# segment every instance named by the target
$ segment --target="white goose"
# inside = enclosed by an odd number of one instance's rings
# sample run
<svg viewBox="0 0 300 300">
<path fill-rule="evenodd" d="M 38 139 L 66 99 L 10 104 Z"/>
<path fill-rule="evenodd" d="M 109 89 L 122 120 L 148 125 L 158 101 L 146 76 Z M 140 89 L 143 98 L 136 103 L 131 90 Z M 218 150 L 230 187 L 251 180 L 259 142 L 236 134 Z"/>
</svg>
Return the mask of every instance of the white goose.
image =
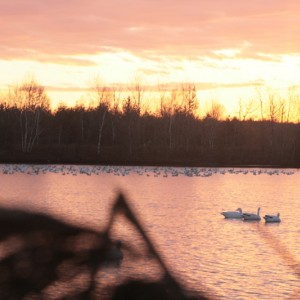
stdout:
<svg viewBox="0 0 300 300">
<path fill-rule="evenodd" d="M 260 210 L 260 206 L 257 211 L 257 214 L 251 213 L 243 213 L 243 220 L 246 221 L 260 221 L 261 219 L 260 214 L 259 216 Z"/>
<path fill-rule="evenodd" d="M 278 215 L 265 215 L 264 218 L 266 223 L 276 223 L 281 222 L 280 215 L 280 213 L 276 214 Z"/>
<path fill-rule="evenodd" d="M 221 212 L 221 214 L 227 219 L 241 219 L 243 216 L 242 210 L 243 209 L 239 208 L 237 209 L 235 210 L 237 211 L 233 211 Z"/>
</svg>

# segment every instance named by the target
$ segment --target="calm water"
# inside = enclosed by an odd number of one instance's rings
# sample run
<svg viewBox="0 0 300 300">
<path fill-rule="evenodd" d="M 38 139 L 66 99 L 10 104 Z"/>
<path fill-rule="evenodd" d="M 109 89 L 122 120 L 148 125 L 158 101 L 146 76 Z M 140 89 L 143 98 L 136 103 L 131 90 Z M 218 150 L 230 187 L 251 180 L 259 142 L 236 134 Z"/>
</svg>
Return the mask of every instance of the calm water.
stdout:
<svg viewBox="0 0 300 300">
<path fill-rule="evenodd" d="M 118 191 L 123 191 L 128 197 L 139 218 L 165 261 L 172 271 L 186 286 L 195 290 L 204 290 L 218 299 L 300 299 L 300 278 L 296 276 L 297 263 L 300 262 L 300 204 L 300 170 L 264 170 L 259 174 L 259 169 L 219 169 L 145 168 L 108 168 L 48 166 L 37 167 L 0 165 L 0 180 L 1 186 L 0 205 L 7 207 L 24 207 L 48 213 L 73 223 L 100 229 L 105 225 L 109 215 L 109 210 Z M 255 212 L 261 206 L 261 215 L 281 213 L 281 224 L 265 224 L 264 220 L 252 223 L 235 220 L 225 220 L 220 212 L 226 210 L 234 210 L 239 207 L 248 212 Z M 131 230 L 126 231 L 123 226 L 115 225 L 114 234 L 124 240 L 130 237 Z M 155 269 L 146 264 L 138 267 L 130 272 L 140 272 L 142 276 L 156 273 Z M 126 269 L 126 258 L 124 262 L 119 271 Z"/>
</svg>

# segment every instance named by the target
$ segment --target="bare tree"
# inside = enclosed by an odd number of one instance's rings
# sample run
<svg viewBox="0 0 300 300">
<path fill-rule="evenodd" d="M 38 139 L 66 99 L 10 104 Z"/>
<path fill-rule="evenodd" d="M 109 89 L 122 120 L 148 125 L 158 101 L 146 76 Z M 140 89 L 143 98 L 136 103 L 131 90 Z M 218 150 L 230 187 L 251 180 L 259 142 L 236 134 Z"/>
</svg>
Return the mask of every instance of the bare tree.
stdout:
<svg viewBox="0 0 300 300">
<path fill-rule="evenodd" d="M 256 93 L 257 91 L 258 98 L 260 105 L 260 111 L 261 117 L 261 121 L 264 120 L 264 105 L 263 101 L 262 90 L 258 88 L 256 88 Z"/>
<path fill-rule="evenodd" d="M 169 149 L 171 150 L 173 146 L 173 140 L 172 135 L 173 129 L 173 125 L 175 118 L 175 112 L 178 108 L 178 103 L 177 105 L 178 97 L 178 93 L 177 89 L 173 89 L 171 93 L 168 109 L 169 124 L 168 128 L 169 142 Z"/>
<path fill-rule="evenodd" d="M 278 103 L 278 111 L 279 121 L 282 123 L 286 122 L 286 121 L 288 117 L 287 116 L 288 112 L 286 106 L 286 100 L 287 99 L 281 98 Z"/>
<path fill-rule="evenodd" d="M 206 114 L 205 120 L 207 125 L 207 138 L 210 150 L 211 149 L 212 151 L 215 147 L 216 135 L 216 127 L 218 122 L 217 121 L 223 118 L 225 109 L 223 105 L 216 100 L 212 98 L 210 105 L 210 106 L 207 111 Z"/>
<path fill-rule="evenodd" d="M 110 104 L 111 104 L 110 108 L 112 115 L 111 121 L 112 137 L 112 143 L 115 144 L 116 135 L 116 131 L 115 126 L 116 126 L 115 121 L 117 118 L 118 113 L 120 112 L 121 96 L 122 92 L 120 88 L 121 87 L 115 86 L 117 85 L 112 85 L 110 88 Z"/>
<path fill-rule="evenodd" d="M 300 123 L 300 96 L 298 93 L 295 97 L 296 114 L 296 115 L 295 119 L 297 123 Z"/>
<path fill-rule="evenodd" d="M 103 130 L 107 112 L 108 112 L 109 106 L 109 89 L 103 82 L 99 77 L 95 77 L 92 88 L 92 90 L 96 96 L 97 107 L 99 116 L 98 131 L 97 153 L 99 156 L 101 152 L 101 145 Z"/>
<path fill-rule="evenodd" d="M 199 107 L 199 103 L 197 98 L 196 87 L 194 83 L 183 83 L 181 86 L 182 105 L 186 114 L 190 116 L 195 116 L 196 113 Z"/>
<path fill-rule="evenodd" d="M 287 107 L 286 122 L 291 122 L 296 121 L 297 107 L 297 99 L 299 99 L 299 94 L 297 94 L 296 87 L 294 86 L 290 87 L 289 87 L 288 91 L 287 102 Z"/>
<path fill-rule="evenodd" d="M 144 103 L 145 87 L 144 82 L 142 74 L 138 73 L 134 76 L 132 83 L 129 85 L 130 95 L 126 100 L 130 99 L 131 107 L 132 109 L 130 114 L 130 122 L 132 122 L 132 120 L 136 118 L 136 122 L 133 125 L 131 129 L 132 130 L 134 126 L 135 128 L 136 133 L 134 138 L 137 145 L 141 145 L 142 143 L 143 138 L 142 133 L 142 127 L 141 120 L 140 116 L 142 115 L 142 111 L 145 111 L 145 101 Z M 130 151 L 131 153 L 132 155 L 132 151 Z"/>
<path fill-rule="evenodd" d="M 216 120 L 219 120 L 223 118 L 224 116 L 225 111 L 225 107 L 220 103 L 217 100 L 213 99 L 212 99 L 206 113 L 206 116 L 212 118 Z"/>
<path fill-rule="evenodd" d="M 279 107 L 275 97 L 275 94 L 271 91 L 270 90 L 268 95 L 269 113 L 269 120 L 274 123 L 275 122 L 278 120 L 279 114 Z"/>
<path fill-rule="evenodd" d="M 140 115 L 142 109 L 143 99 L 145 91 L 145 88 L 143 83 L 143 79 L 141 75 L 140 74 L 136 74 L 134 78 L 130 88 L 131 90 L 131 99 L 132 99 L 137 110 Z"/>
<path fill-rule="evenodd" d="M 194 119 L 196 118 L 198 114 L 197 112 L 199 108 L 199 103 L 197 98 L 196 85 L 193 83 L 187 82 L 182 84 L 181 83 L 180 93 L 182 104 L 183 113 L 185 117 L 184 119 L 183 130 L 183 140 L 185 140 L 185 148 L 188 152 L 190 148 L 190 144 L 192 136 L 192 127 L 194 123 Z"/>
<path fill-rule="evenodd" d="M 170 100 L 168 100 L 167 85 L 163 84 L 158 84 L 157 86 L 159 105 L 159 115 L 163 117 L 168 114 L 169 109 L 170 109 L 167 102 Z"/>
<path fill-rule="evenodd" d="M 270 91 L 269 90 L 268 97 L 269 112 L 269 117 L 271 129 L 271 133 L 269 139 L 271 148 L 272 147 L 274 146 L 274 134 L 275 136 L 274 130 L 275 124 L 279 119 L 280 107 L 277 102 L 274 92 Z M 282 111 L 284 114 L 284 107 L 283 105 Z"/>
<path fill-rule="evenodd" d="M 38 139 L 43 129 L 41 123 L 42 113 L 49 110 L 49 100 L 45 92 L 45 88 L 37 83 L 35 79 L 31 78 L 16 86 L 9 93 L 9 97 L 12 103 L 18 108 L 20 113 L 19 117 L 19 121 L 21 133 L 21 147 L 23 152 L 27 153 L 31 152 L 34 146 L 38 141 Z"/>
<path fill-rule="evenodd" d="M 252 98 L 251 98 L 247 101 L 245 101 L 241 99 L 239 99 L 239 104 L 238 102 L 239 108 L 239 119 L 244 121 L 248 119 L 246 118 L 250 118 L 254 115 L 256 115 L 257 110 L 257 106 L 254 99 Z"/>
</svg>

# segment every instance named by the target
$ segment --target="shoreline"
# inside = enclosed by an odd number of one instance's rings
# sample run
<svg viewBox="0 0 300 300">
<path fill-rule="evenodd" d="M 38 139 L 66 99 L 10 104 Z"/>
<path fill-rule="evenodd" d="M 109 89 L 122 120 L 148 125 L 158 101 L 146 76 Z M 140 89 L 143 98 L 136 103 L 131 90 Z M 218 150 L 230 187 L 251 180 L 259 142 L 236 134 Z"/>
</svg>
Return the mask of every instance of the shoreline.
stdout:
<svg viewBox="0 0 300 300">
<path fill-rule="evenodd" d="M 153 161 L 152 162 L 148 161 L 144 162 L 140 161 L 132 161 L 128 162 L 120 161 L 108 161 L 94 162 L 90 161 L 86 162 L 80 161 L 55 161 L 27 160 L 23 161 L 19 160 L 0 160 L 0 165 L 66 165 L 99 166 L 109 166 L 148 167 L 157 167 L 190 168 L 230 168 L 265 169 L 269 168 L 274 169 L 278 168 L 281 169 L 299 169 L 299 166 L 284 165 L 250 164 L 227 164 L 205 163 L 201 164 L 192 162 L 168 162 L 160 163 Z"/>
</svg>

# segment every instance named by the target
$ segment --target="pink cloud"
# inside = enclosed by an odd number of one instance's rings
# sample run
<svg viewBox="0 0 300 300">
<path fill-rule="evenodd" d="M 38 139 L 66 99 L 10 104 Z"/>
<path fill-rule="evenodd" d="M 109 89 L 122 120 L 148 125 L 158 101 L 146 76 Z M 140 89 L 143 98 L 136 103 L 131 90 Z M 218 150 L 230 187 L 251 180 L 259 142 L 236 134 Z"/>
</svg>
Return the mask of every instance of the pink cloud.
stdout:
<svg viewBox="0 0 300 300">
<path fill-rule="evenodd" d="M 158 0 L 116 0 L 106 1 L 92 0 L 88 1 L 80 0 L 26 0 L 0 0 L 0 58 L 5 59 L 37 59 L 66 64 L 62 57 L 68 55 L 92 54 L 108 51 L 107 49 L 122 49 L 142 56 L 173 55 L 199 56 L 210 54 L 212 50 L 230 48 L 240 48 L 246 41 L 250 46 L 242 50 L 241 57 L 257 57 L 257 53 L 265 53 L 274 54 L 299 52 L 300 46 L 299 32 L 300 20 L 300 2 L 296 0 L 254 0 L 250 1 L 222 0 L 209 1 L 189 0 L 182 1 Z M 68 63 L 91 64 L 89 61 L 70 59 Z M 31 50 L 35 53 L 33 57 L 28 54 Z"/>
</svg>

